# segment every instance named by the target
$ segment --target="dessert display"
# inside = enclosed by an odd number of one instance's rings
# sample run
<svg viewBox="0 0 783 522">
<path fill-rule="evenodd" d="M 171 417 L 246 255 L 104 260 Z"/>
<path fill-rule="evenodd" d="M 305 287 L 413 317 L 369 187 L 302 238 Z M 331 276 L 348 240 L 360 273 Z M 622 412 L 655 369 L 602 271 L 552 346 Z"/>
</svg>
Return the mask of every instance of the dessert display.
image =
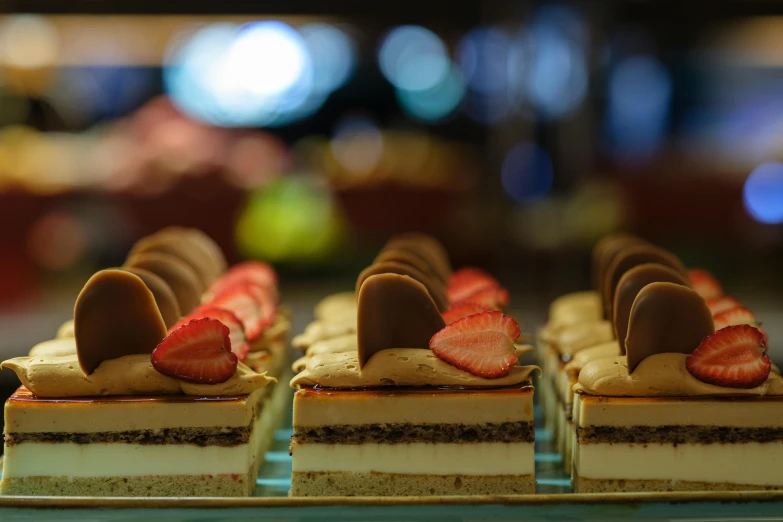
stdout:
<svg viewBox="0 0 783 522">
<path fill-rule="evenodd" d="M 273 385 L 287 371 L 285 340 L 290 323 L 279 307 L 275 272 L 264 263 L 246 262 L 228 269 L 219 247 L 203 233 L 192 229 L 168 228 L 137 242 L 123 267 L 96 272 L 84 286 L 74 305 L 74 318 L 59 328 L 56 338 L 33 346 L 28 356 L 7 360 L 0 366 L 13 370 L 23 384 L 5 404 L 5 439 L 1 494 L 11 495 L 154 496 L 248 496 L 255 488 L 257 472 L 286 403 L 286 387 Z"/>
<path fill-rule="evenodd" d="M 427 236 L 411 234 L 392 238 L 370 267 L 358 277 L 356 295 L 338 294 L 321 301 L 315 311 L 316 319 L 300 339 L 308 354 L 296 364 L 303 370 L 292 379 L 291 386 L 297 389 L 294 398 L 294 431 L 290 447 L 293 465 L 291 496 L 359 495 L 456 495 L 533 493 L 535 489 L 533 390 L 531 376 L 537 367 L 517 365 L 519 354 L 527 349 L 514 344 L 520 333 L 518 323 L 500 311 L 509 302 L 507 293 L 492 276 L 471 267 L 451 273 L 449 260 L 441 245 Z"/>
</svg>

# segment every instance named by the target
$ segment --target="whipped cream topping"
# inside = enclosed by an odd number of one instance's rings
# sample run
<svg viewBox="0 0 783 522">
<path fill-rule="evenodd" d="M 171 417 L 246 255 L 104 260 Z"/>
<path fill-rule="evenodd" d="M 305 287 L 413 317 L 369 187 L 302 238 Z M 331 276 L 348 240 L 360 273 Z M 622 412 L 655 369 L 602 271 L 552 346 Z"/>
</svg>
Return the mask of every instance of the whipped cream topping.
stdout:
<svg viewBox="0 0 783 522">
<path fill-rule="evenodd" d="M 58 329 L 55 338 L 74 337 L 75 333 L 74 326 L 74 320 L 68 320 L 61 325 Z"/>
<path fill-rule="evenodd" d="M 0 364 L 0 368 L 8 368 L 15 372 L 22 384 L 38 397 L 60 398 L 65 397 L 87 397 L 129 395 L 162 395 L 179 394 L 203 396 L 247 395 L 276 380 L 263 373 L 257 373 L 242 363 L 238 364 L 236 373 L 225 382 L 216 384 L 197 384 L 187 382 L 163 375 L 153 368 L 148 354 L 135 354 L 104 361 L 89 375 L 85 375 L 80 368 L 76 354 L 60 357 L 49 356 L 21 357 L 11 359 Z"/>
<path fill-rule="evenodd" d="M 357 297 L 353 290 L 329 295 L 325 297 L 315 306 L 314 315 L 316 319 L 327 322 L 347 316 L 356 316 L 357 310 Z"/>
<path fill-rule="evenodd" d="M 310 356 L 328 353 L 336 353 L 357 350 L 358 339 L 356 333 L 347 334 L 316 342 L 309 346 L 306 351 L 306 355 Z"/>
<path fill-rule="evenodd" d="M 557 336 L 552 342 L 554 346 L 560 354 L 572 356 L 580 350 L 602 343 L 613 340 L 613 328 L 611 322 L 607 321 L 594 321 L 592 322 L 584 322 L 570 325 L 559 331 Z"/>
<path fill-rule="evenodd" d="M 650 356 L 640 362 L 632 374 L 628 373 L 627 362 L 624 356 L 609 357 L 595 360 L 586 364 L 579 374 L 579 381 L 574 387 L 574 392 L 592 395 L 640 397 L 689 396 L 746 396 L 783 395 L 783 378 L 777 373 L 771 372 L 766 382 L 754 388 L 746 389 L 716 386 L 697 380 L 687 371 L 685 363 L 688 355 L 679 353 L 659 353 Z"/>
<path fill-rule="evenodd" d="M 32 347 L 28 354 L 31 357 L 59 357 L 77 354 L 76 353 L 76 342 L 74 337 L 63 337 L 50 340 L 39 343 Z"/>
<path fill-rule="evenodd" d="M 459 369 L 439 359 L 429 349 L 403 348 L 380 350 L 359 370 L 357 351 L 317 355 L 310 358 L 304 370 L 292 379 L 290 386 L 319 386 L 333 388 L 352 388 L 398 386 L 456 386 L 480 388 L 505 386 L 523 383 L 528 380 L 533 371 L 541 371 L 537 366 L 515 366 L 507 376 L 494 379 L 481 378 Z M 519 348 L 518 353 L 529 351 L 532 347 L 527 346 Z"/>
<path fill-rule="evenodd" d="M 581 371 L 585 365 L 594 360 L 606 357 L 620 356 L 620 347 L 618 341 L 609 341 L 578 351 L 566 365 L 564 369 L 566 372 L 573 371 Z"/>
<path fill-rule="evenodd" d="M 582 291 L 566 294 L 559 297 L 552 302 L 549 309 L 549 324 L 554 325 L 564 325 L 587 321 L 598 321 L 602 318 L 601 297 L 599 293 L 595 291 Z"/>
<path fill-rule="evenodd" d="M 305 329 L 303 333 L 296 336 L 292 341 L 292 345 L 297 348 L 306 348 L 318 341 L 357 332 L 357 320 L 356 316 L 339 317 L 333 321 L 317 320 L 310 323 Z"/>
</svg>

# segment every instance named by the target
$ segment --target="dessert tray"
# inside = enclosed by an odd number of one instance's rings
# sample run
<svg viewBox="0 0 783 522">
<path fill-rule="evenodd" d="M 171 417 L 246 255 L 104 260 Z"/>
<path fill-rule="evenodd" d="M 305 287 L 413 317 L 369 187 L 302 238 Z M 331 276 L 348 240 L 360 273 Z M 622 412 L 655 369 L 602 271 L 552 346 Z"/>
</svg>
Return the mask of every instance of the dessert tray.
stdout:
<svg viewBox="0 0 783 522">
<path fill-rule="evenodd" d="M 106 520 L 126 521 L 143 519 L 184 522 L 250 520 L 315 520 L 326 521 L 371 520 L 499 520 L 625 520 L 648 521 L 679 520 L 697 521 L 716 520 L 778 520 L 783 512 L 783 491 L 573 494 L 569 479 L 562 470 L 562 456 L 555 451 L 551 430 L 544 428 L 543 408 L 536 407 L 536 439 L 536 494 L 508 496 L 392 497 L 322 497 L 296 498 L 288 497 L 291 473 L 291 458 L 287 452 L 292 429 L 283 427 L 276 430 L 274 444 L 266 456 L 253 496 L 249 498 L 129 498 L 0 496 L 0 519 L 4 522 L 53 520 L 63 521 Z"/>
</svg>

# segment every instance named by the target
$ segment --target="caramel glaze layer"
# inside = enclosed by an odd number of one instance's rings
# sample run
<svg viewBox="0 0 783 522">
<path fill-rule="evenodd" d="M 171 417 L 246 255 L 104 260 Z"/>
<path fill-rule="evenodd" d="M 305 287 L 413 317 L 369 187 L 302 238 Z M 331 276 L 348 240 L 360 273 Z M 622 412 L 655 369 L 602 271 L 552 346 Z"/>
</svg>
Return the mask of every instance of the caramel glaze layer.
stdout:
<svg viewBox="0 0 783 522">
<path fill-rule="evenodd" d="M 240 402 L 246 400 L 249 395 L 229 396 L 199 396 L 179 395 L 157 396 L 132 395 L 128 396 L 96 397 L 43 398 L 36 397 L 25 386 L 20 386 L 8 400 L 11 404 L 15 402 L 29 406 L 37 404 L 56 404 L 65 405 L 70 404 L 77 405 L 111 403 L 183 403 L 206 402 L 214 403 L 221 402 Z"/>
<path fill-rule="evenodd" d="M 609 403 L 619 403 L 641 405 L 647 403 L 680 401 L 685 402 L 727 401 L 725 402 L 739 401 L 746 402 L 751 401 L 774 402 L 783 402 L 783 396 L 778 395 L 754 396 L 750 395 L 736 396 L 717 395 L 713 396 L 688 396 L 678 397 L 674 396 L 658 397 L 623 397 L 595 396 L 582 393 L 580 399 L 583 405 Z"/>
<path fill-rule="evenodd" d="M 522 395 L 534 393 L 534 387 L 528 382 L 517 385 L 494 388 L 475 388 L 437 387 L 433 386 L 417 387 L 373 388 L 340 389 L 330 388 L 301 388 L 296 392 L 297 398 L 312 398 L 336 396 L 343 398 L 366 398 L 375 396 L 418 395 L 447 394 L 518 394 Z"/>
</svg>

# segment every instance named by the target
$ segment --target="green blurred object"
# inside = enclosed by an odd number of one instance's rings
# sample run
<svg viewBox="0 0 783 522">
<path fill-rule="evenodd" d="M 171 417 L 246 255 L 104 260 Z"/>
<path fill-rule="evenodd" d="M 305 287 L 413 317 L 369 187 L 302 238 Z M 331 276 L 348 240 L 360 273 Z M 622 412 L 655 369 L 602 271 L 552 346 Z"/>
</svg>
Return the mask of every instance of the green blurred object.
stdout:
<svg viewBox="0 0 783 522">
<path fill-rule="evenodd" d="M 321 262 L 330 259 L 338 252 L 346 237 L 346 223 L 329 190 L 319 185 L 317 181 L 301 176 L 288 175 L 252 193 L 238 220 L 235 235 L 239 252 L 247 258 L 263 259 L 272 262 Z"/>
</svg>

